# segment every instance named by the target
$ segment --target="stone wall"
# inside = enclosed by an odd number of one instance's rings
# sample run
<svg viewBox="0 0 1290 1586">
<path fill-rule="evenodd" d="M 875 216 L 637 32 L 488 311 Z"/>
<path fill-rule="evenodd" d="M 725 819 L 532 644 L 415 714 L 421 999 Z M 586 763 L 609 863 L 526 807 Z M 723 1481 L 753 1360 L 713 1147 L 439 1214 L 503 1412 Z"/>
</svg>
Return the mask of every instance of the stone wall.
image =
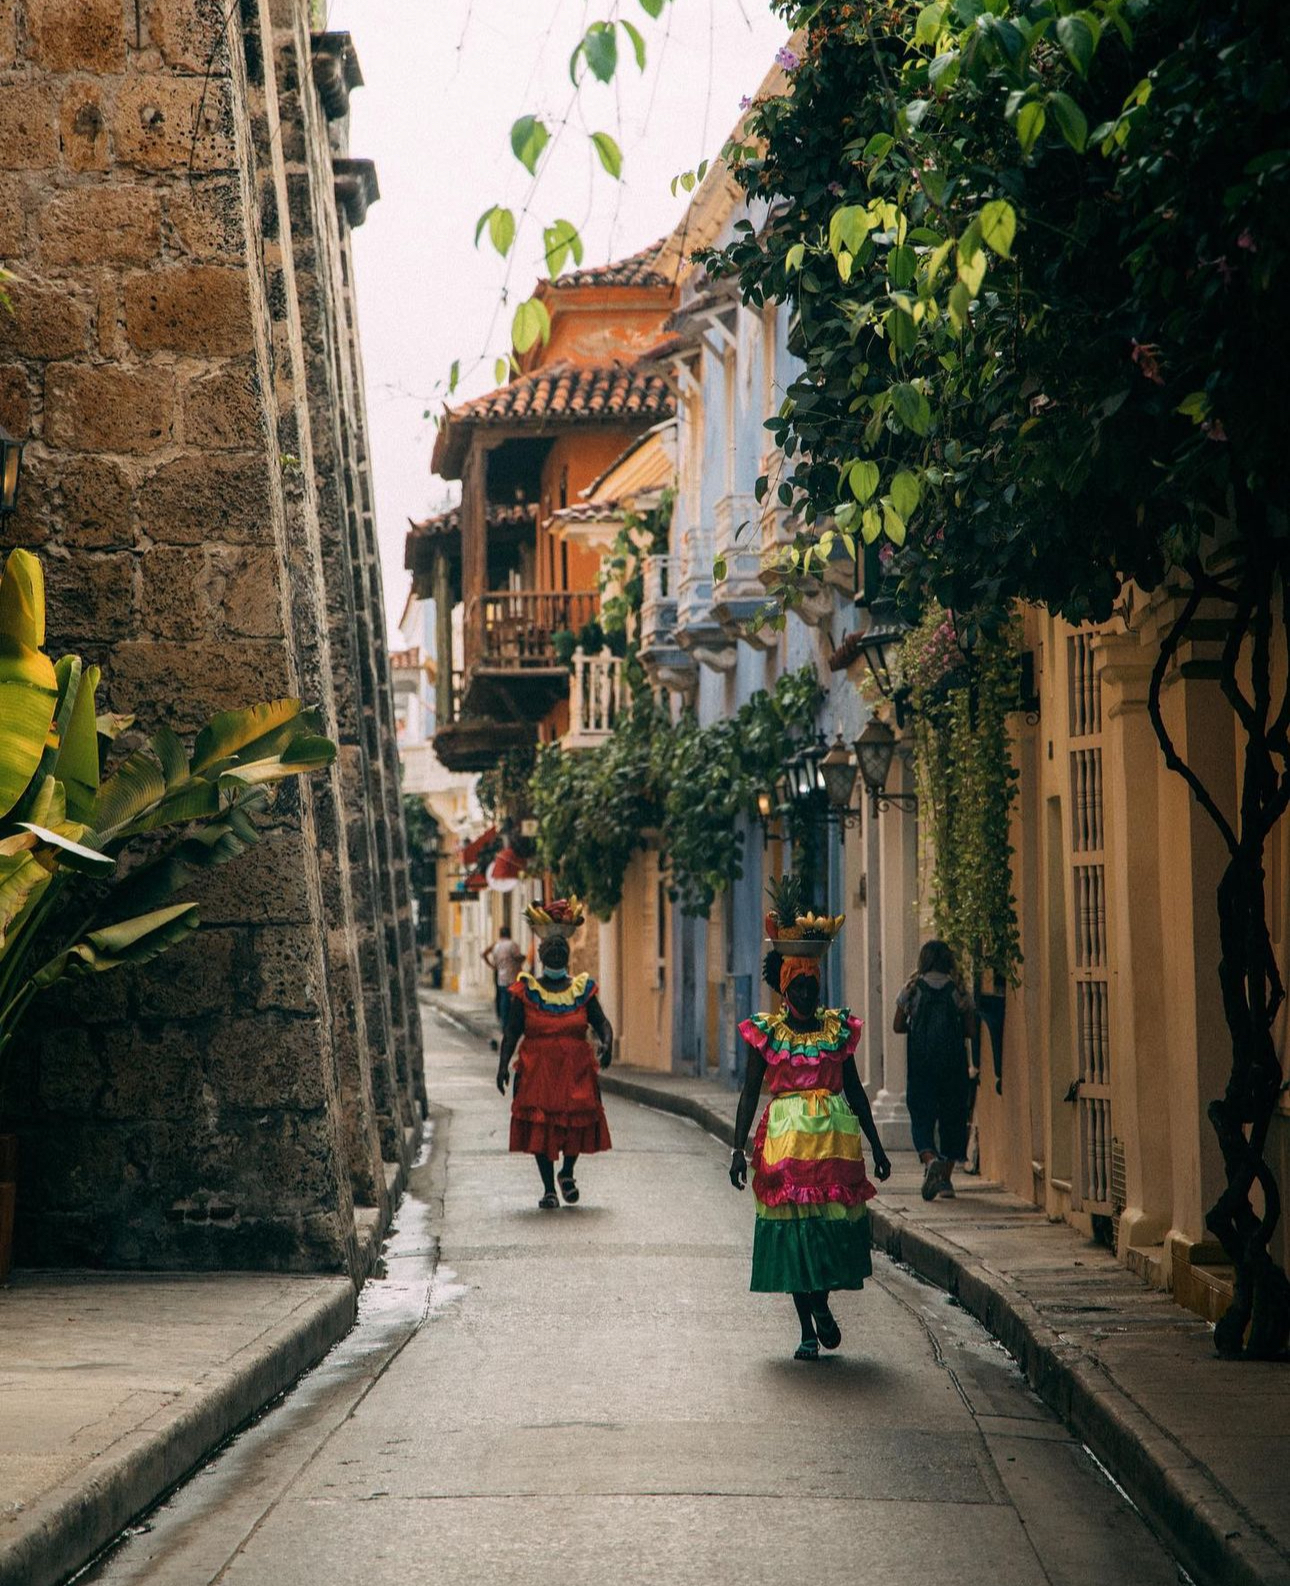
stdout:
<svg viewBox="0 0 1290 1586">
<path fill-rule="evenodd" d="M 18 1255 L 20 1262 L 357 1269 L 356 1225 L 383 1219 L 392 1167 L 412 1149 L 424 1105 L 408 888 L 348 236 L 376 192 L 371 167 L 347 156 L 348 92 L 362 81 L 347 36 L 310 34 L 307 0 L 26 0 L 0 0 L 0 261 L 14 272 L 12 316 L 0 313 L 0 422 L 29 441 L 22 501 L 4 536 L 41 554 L 50 596 L 50 650 L 73 649 L 104 667 L 102 707 L 136 714 L 142 735 L 164 723 L 189 736 L 215 710 L 294 693 L 317 705 L 342 750 L 332 771 L 283 788 L 267 817 L 264 843 L 197 890 L 204 925 L 195 938 L 142 974 L 109 976 L 48 1002 L 8 1078 L 3 1117 L 21 1136 Z"/>
</svg>

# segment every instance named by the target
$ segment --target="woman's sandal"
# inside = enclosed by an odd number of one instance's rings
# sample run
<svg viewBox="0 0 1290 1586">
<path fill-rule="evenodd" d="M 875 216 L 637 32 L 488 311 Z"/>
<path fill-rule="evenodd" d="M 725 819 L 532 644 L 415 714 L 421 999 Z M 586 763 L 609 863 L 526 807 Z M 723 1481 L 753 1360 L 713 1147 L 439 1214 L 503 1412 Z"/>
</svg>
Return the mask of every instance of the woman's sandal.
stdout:
<svg viewBox="0 0 1290 1586">
<path fill-rule="evenodd" d="M 557 1182 L 565 1202 L 571 1205 L 577 1203 L 581 1197 L 573 1175 L 557 1175 Z"/>
<path fill-rule="evenodd" d="M 803 1339 L 795 1350 L 793 1358 L 798 1361 L 817 1361 L 819 1357 L 819 1342 L 815 1339 Z"/>
<path fill-rule="evenodd" d="M 543 1210 L 548 1210 L 559 1209 L 560 1203 L 559 1198 L 554 1191 L 550 1191 L 543 1194 L 538 1203 L 538 1209 Z"/>
<path fill-rule="evenodd" d="M 842 1340 L 840 1327 L 828 1308 L 820 1312 L 811 1312 L 819 1343 L 827 1350 L 833 1350 L 839 1347 Z"/>
</svg>

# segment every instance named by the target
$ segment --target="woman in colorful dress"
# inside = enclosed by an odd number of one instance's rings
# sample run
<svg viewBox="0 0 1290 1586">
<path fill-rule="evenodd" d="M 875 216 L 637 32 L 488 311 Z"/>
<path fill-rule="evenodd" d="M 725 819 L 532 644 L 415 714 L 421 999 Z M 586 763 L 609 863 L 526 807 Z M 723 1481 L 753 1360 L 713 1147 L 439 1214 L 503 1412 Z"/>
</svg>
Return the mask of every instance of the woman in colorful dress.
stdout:
<svg viewBox="0 0 1290 1586">
<path fill-rule="evenodd" d="M 843 921 L 810 915 L 796 919 L 794 930 L 818 933 L 811 939 L 773 940 L 763 968 L 767 983 L 784 998 L 781 1012 L 755 1015 L 739 1027 L 747 1046 L 746 1078 L 737 1112 L 730 1178 L 736 1190 L 746 1187 L 748 1168 L 744 1148 L 765 1079 L 771 1096 L 754 1138 L 752 1164 L 756 1215 L 751 1286 L 753 1292 L 789 1292 L 793 1297 L 802 1335 L 794 1359 L 818 1360 L 820 1348 L 836 1349 L 842 1334 L 828 1302 L 836 1289 L 860 1289 L 872 1272 L 867 1201 L 877 1192 L 866 1174 L 860 1136 L 870 1141 L 876 1178 L 886 1180 L 891 1173 L 853 1057 L 863 1025 L 845 1009 L 819 1008 L 820 978 L 819 959 Z"/>
<path fill-rule="evenodd" d="M 599 1090 L 595 1058 L 588 1036 L 589 1029 L 598 1044 L 600 1068 L 607 1068 L 611 1060 L 613 1032 L 597 999 L 595 982 L 586 973 L 569 978 L 569 939 L 585 919 L 576 897 L 528 908 L 526 915 L 538 940 L 539 976 L 523 969 L 514 982 L 499 1057 L 497 1086 L 504 1096 L 516 1047 L 509 1150 L 534 1155 L 544 1188 L 538 1209 L 559 1209 L 556 1184 L 566 1203 L 575 1205 L 581 1196 L 573 1174 L 579 1156 L 612 1148 Z M 557 1176 L 554 1163 L 563 1153 L 563 1162 Z"/>
</svg>

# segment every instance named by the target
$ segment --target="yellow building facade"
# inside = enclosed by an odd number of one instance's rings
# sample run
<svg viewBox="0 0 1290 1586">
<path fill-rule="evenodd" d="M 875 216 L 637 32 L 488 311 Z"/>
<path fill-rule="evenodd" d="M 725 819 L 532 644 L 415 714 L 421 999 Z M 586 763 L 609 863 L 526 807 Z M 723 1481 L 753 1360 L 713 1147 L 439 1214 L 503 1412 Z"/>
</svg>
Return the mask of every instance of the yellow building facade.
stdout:
<svg viewBox="0 0 1290 1586">
<path fill-rule="evenodd" d="M 1216 1319 L 1230 1298 L 1230 1270 L 1203 1219 L 1225 1184 L 1222 1160 L 1205 1108 L 1224 1091 L 1232 1053 L 1218 986 L 1219 943 L 1216 893 L 1226 856 L 1220 837 L 1180 776 L 1168 771 L 1147 712 L 1151 673 L 1175 610 L 1175 598 L 1163 591 L 1126 601 L 1126 614 L 1101 627 L 1077 628 L 1036 611 L 1024 614 L 1025 644 L 1035 655 L 1039 710 L 1013 719 L 1018 789 L 1012 820 L 1013 874 L 1024 956 L 1019 986 L 1008 991 L 1000 1089 L 996 1090 L 987 1036 L 976 1110 L 981 1172 L 1115 1247 L 1122 1261 L 1199 1313 Z M 1184 646 L 1163 679 L 1162 714 L 1174 743 L 1234 820 L 1241 768 L 1237 723 L 1216 681 L 1217 631 L 1209 628 L 1206 641 Z M 1286 850 L 1284 821 L 1268 847 L 1268 910 L 1277 957 L 1286 972 Z M 1267 1153 L 1280 1184 L 1290 1184 L 1290 1129 L 1283 1101 Z M 1284 1264 L 1290 1245 L 1283 1221 L 1272 1254 Z M 1284 1058 L 1285 1013 L 1277 1033 Z"/>
</svg>

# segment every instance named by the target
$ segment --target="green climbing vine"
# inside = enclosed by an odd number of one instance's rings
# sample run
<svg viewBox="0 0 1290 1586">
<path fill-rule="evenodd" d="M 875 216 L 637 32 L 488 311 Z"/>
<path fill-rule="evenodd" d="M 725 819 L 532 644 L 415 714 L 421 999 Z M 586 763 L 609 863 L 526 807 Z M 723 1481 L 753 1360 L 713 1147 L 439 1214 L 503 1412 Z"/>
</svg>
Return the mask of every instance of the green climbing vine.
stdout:
<svg viewBox="0 0 1290 1586">
<path fill-rule="evenodd" d="M 1008 715 L 1019 706 L 1018 639 L 1014 626 L 977 634 L 969 655 L 964 653 L 952 613 L 933 605 L 903 643 L 899 659 L 900 681 L 908 688 L 916 717 L 914 733 L 916 775 L 925 837 L 933 863 L 926 866 L 937 933 L 948 942 L 969 974 L 1015 984 L 1021 953 L 1011 870 L 1010 815 L 1018 778 L 1010 753 Z"/>
<path fill-rule="evenodd" d="M 538 861 L 555 875 L 559 889 L 578 893 L 596 914 L 606 918 L 621 900 L 624 877 L 634 855 L 656 831 L 668 862 L 671 894 L 688 913 L 706 915 L 716 897 L 742 874 L 745 821 L 755 811 L 757 790 L 770 785 L 783 761 L 811 731 L 820 690 L 814 669 L 808 666 L 778 679 L 773 692 L 759 691 L 729 719 L 701 727 L 690 712 L 675 723 L 646 689 L 639 689 L 605 745 L 596 750 L 566 753 L 553 743 L 540 749 L 528 791 L 538 826 Z"/>
</svg>

